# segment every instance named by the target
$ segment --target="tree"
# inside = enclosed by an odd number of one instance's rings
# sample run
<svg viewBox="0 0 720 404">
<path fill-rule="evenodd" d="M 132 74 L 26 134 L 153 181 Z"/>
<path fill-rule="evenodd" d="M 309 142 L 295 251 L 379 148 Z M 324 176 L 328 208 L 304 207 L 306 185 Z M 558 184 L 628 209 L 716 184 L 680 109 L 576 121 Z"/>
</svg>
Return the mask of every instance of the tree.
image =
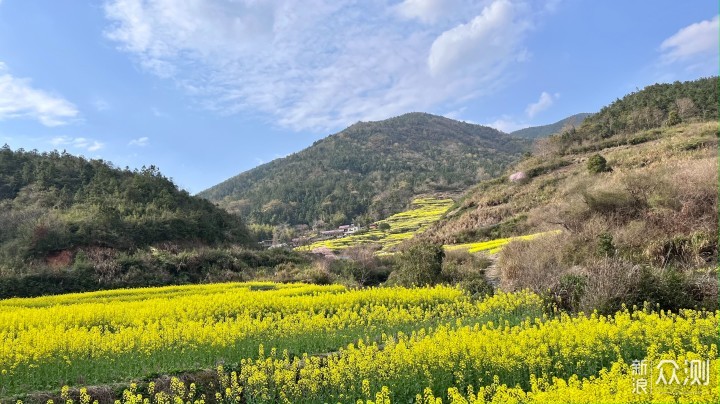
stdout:
<svg viewBox="0 0 720 404">
<path fill-rule="evenodd" d="M 398 284 L 406 286 L 418 286 L 433 285 L 439 281 L 442 270 L 442 264 L 444 256 L 444 251 L 441 245 L 425 241 L 421 241 L 413 244 L 399 254 L 397 258 L 397 269 L 392 275 Z"/>
<path fill-rule="evenodd" d="M 681 123 L 682 121 L 677 111 L 675 110 L 671 110 L 666 121 L 666 125 L 669 126 L 674 126 Z"/>
<path fill-rule="evenodd" d="M 681 119 L 687 119 L 691 117 L 697 113 L 697 109 L 694 102 L 690 98 L 684 97 L 676 100 L 675 105 L 679 114 Z"/>
<path fill-rule="evenodd" d="M 588 171 L 592 174 L 596 174 L 598 173 L 611 171 L 611 168 L 607 164 L 606 159 L 602 156 L 598 154 L 595 154 L 588 159 L 587 163 L 587 167 Z"/>
</svg>

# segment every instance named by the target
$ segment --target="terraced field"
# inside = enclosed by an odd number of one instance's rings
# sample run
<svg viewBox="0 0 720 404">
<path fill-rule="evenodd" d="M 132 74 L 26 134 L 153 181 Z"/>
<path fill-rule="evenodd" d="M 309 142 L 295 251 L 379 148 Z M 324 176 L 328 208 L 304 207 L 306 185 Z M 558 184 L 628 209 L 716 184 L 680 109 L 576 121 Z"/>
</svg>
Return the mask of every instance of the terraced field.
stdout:
<svg viewBox="0 0 720 404">
<path fill-rule="evenodd" d="M 526 240 L 530 240 L 548 235 L 561 233 L 557 230 L 555 231 L 541 232 L 522 236 L 496 239 L 487 241 L 470 243 L 446 245 L 443 247 L 448 251 L 465 250 L 470 253 L 475 253 L 482 252 L 488 254 L 495 254 L 501 250 L 504 246 L 513 241 Z"/>
<path fill-rule="evenodd" d="M 413 209 L 396 214 L 375 223 L 379 227 L 360 234 L 351 235 L 344 237 L 320 241 L 298 248 L 299 250 L 310 251 L 320 248 L 327 248 L 337 252 L 354 246 L 375 244 L 381 246 L 379 254 L 387 254 L 392 252 L 394 247 L 402 242 L 411 238 L 427 229 L 432 224 L 440 219 L 454 203 L 451 199 L 422 198 L 413 200 L 412 205 Z M 388 225 L 390 229 L 384 230 L 379 228 Z"/>
</svg>

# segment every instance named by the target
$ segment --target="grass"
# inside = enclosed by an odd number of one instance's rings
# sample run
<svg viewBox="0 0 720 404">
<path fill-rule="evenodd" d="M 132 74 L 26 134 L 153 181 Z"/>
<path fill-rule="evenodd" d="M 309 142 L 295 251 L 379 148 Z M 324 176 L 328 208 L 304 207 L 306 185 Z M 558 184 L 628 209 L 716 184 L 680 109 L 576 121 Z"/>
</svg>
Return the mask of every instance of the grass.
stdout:
<svg viewBox="0 0 720 404">
<path fill-rule="evenodd" d="M 384 224 L 391 226 L 386 230 L 375 229 L 359 234 L 355 234 L 340 238 L 318 241 L 307 246 L 298 247 L 297 250 L 304 251 L 310 251 L 320 248 L 327 248 L 336 252 L 349 248 L 362 245 L 378 245 L 382 248 L 378 251 L 379 255 L 392 253 L 395 247 L 399 244 L 426 230 L 429 226 L 438 221 L 454 203 L 452 199 L 420 198 L 412 201 L 412 209 L 398 213 L 387 218 L 374 223 L 380 228 Z"/>
</svg>

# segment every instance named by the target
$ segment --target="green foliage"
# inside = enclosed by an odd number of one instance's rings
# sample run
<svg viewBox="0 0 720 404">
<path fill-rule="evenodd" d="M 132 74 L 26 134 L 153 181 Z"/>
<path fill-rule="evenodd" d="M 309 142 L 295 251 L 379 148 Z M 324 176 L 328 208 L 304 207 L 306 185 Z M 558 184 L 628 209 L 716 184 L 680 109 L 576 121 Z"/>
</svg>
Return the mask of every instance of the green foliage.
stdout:
<svg viewBox="0 0 720 404">
<path fill-rule="evenodd" d="M 665 123 L 668 126 L 674 126 L 679 124 L 683 121 L 682 120 L 676 110 L 671 110 Z"/>
<path fill-rule="evenodd" d="M 581 299 L 585 293 L 585 290 L 587 286 L 587 280 L 585 277 L 575 274 L 564 274 L 559 280 L 555 294 L 555 301 L 559 309 L 561 309 L 572 312 L 576 312 L 580 310 Z"/>
<path fill-rule="evenodd" d="M 305 150 L 271 162 L 239 175 L 200 193 L 201 196 L 218 203 L 254 223 L 266 223 L 311 224 L 318 219 L 335 225 L 343 224 L 363 216 L 370 222 L 389 216 L 404 209 L 413 196 L 425 193 L 463 190 L 485 177 L 500 174 L 512 162 L 519 158 L 529 145 L 527 141 L 510 137 L 492 128 L 464 123 L 438 116 L 419 113 L 413 113 L 378 122 L 360 122 L 336 134 L 316 142 Z"/>
<path fill-rule="evenodd" d="M 165 177 L 153 166 L 134 171 L 117 169 L 103 160 L 89 160 L 59 152 L 41 153 L 21 150 L 13 151 L 6 145 L 0 149 L 0 269 L 17 266 L 28 259 L 42 259 L 52 252 L 83 247 L 109 247 L 127 250 L 165 241 L 179 241 L 211 243 L 248 241 L 248 233 L 240 218 L 223 211 L 204 199 L 193 197 Z"/>
<path fill-rule="evenodd" d="M 132 252 L 116 252 L 107 248 L 107 254 L 99 254 L 96 248 L 81 250 L 76 254 L 72 268 L 64 270 L 40 271 L 28 275 L 0 277 L 0 298 L 23 297 L 124 288 L 188 284 L 223 281 L 233 281 L 266 278 L 284 269 L 308 266 L 311 260 L 305 254 L 281 249 L 263 250 L 251 250 L 239 247 L 227 248 L 206 248 L 178 250 L 174 248 L 166 249 L 151 248 Z M 315 279 L 306 278 L 302 281 L 312 281 Z"/>
<path fill-rule="evenodd" d="M 442 270 L 442 265 L 445 254 L 442 246 L 428 242 L 421 241 L 412 244 L 398 255 L 396 260 L 397 264 L 397 269 L 391 274 L 391 278 L 396 283 L 400 285 L 411 286 L 418 286 L 431 285 L 435 284 L 439 281 Z"/>
<path fill-rule="evenodd" d="M 671 84 L 657 84 L 651 85 L 639 91 L 631 93 L 603 108 L 596 114 L 589 117 L 575 131 L 559 134 L 555 138 L 565 148 L 574 144 L 589 140 L 602 140 L 618 135 L 629 134 L 645 130 L 661 127 L 665 124 L 670 126 L 685 121 L 710 121 L 718 119 L 718 76 L 683 82 L 675 82 Z"/>
<path fill-rule="evenodd" d="M 607 232 L 599 235 L 598 238 L 598 252 L 600 256 L 612 256 L 615 254 L 616 248 L 613 242 L 613 236 Z"/>
<path fill-rule="evenodd" d="M 596 174 L 611 171 L 611 168 L 607 164 L 606 159 L 602 156 L 598 154 L 593 154 L 588 160 L 586 165 L 588 170 L 591 174 Z"/>
<path fill-rule="evenodd" d="M 391 227 L 389 223 L 385 222 L 383 222 L 378 225 L 378 229 L 384 231 L 390 230 Z"/>
</svg>

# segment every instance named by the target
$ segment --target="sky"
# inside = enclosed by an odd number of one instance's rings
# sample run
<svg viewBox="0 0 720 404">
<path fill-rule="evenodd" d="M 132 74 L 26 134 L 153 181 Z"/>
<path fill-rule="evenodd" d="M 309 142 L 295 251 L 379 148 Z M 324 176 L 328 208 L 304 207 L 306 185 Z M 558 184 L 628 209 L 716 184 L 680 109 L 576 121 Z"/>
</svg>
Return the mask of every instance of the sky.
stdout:
<svg viewBox="0 0 720 404">
<path fill-rule="evenodd" d="M 410 112 L 427 112 L 508 131 L 551 123 L 580 112 L 593 112 L 628 93 L 657 82 L 685 81 L 718 74 L 718 3 L 713 1 L 626 0 L 363 0 L 0 0 L 0 143 L 15 149 L 59 150 L 112 162 L 115 166 L 135 168 L 153 164 L 185 190 L 196 193 L 250 168 L 297 151 L 358 121 L 380 120 Z"/>
</svg>

